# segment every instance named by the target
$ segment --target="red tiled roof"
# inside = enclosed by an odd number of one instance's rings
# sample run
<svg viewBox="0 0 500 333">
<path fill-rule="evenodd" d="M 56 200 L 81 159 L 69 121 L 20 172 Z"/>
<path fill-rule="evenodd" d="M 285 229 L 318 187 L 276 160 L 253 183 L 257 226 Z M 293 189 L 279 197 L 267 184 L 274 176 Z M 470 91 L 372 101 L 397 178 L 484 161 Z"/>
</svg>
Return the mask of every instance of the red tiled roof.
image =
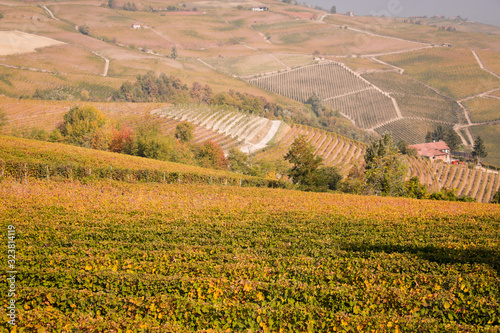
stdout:
<svg viewBox="0 0 500 333">
<path fill-rule="evenodd" d="M 425 143 L 407 146 L 410 148 L 413 148 L 417 150 L 419 155 L 429 157 L 445 155 L 448 154 L 443 151 L 446 150 L 450 151 L 450 149 L 444 141 L 437 141 L 439 142 Z"/>
</svg>

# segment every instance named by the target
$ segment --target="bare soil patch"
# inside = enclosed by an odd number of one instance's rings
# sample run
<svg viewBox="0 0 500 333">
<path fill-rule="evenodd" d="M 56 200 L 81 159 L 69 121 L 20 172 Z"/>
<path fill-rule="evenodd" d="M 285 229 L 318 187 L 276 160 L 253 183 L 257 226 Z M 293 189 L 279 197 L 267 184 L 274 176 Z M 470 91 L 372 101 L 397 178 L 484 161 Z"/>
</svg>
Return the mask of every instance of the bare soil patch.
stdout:
<svg viewBox="0 0 500 333">
<path fill-rule="evenodd" d="M 34 52 L 36 49 L 54 45 L 61 45 L 65 43 L 53 39 L 41 36 L 30 34 L 24 32 L 16 31 L 0 31 L 0 55 L 7 55 Z"/>
</svg>

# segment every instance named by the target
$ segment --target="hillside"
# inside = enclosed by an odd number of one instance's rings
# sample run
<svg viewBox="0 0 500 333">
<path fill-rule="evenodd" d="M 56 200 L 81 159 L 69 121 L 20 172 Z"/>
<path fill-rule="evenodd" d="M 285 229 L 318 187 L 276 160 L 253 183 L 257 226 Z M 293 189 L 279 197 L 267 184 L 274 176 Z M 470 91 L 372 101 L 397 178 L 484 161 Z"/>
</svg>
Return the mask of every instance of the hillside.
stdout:
<svg viewBox="0 0 500 333">
<path fill-rule="evenodd" d="M 492 27 L 468 22 L 457 23 L 435 18 L 414 22 L 398 18 L 350 17 L 275 1 L 265 1 L 268 11 L 252 11 L 253 2 L 230 3 L 190 2 L 179 4 L 168 1 L 138 4 L 129 8 L 126 3 L 114 2 L 113 8 L 98 1 L 77 1 L 39 6 L 32 4 L 23 5 L 9 0 L 0 6 L 3 33 L 11 45 L 0 53 L 0 93 L 11 97 L 30 96 L 39 91 L 47 98 L 108 101 L 122 84 L 150 71 L 172 75 L 181 79 L 188 87 L 197 82 L 210 85 L 215 93 L 231 89 L 263 97 L 282 106 L 284 110 L 273 115 L 284 119 L 290 116 L 286 111 L 292 109 L 296 120 L 319 127 L 328 125 L 321 119 L 315 124 L 307 110 L 299 104 L 316 92 L 327 104 L 359 128 L 380 134 L 391 131 L 396 139 L 414 143 L 421 142 L 427 131 L 433 130 L 439 125 L 453 127 L 461 137 L 464 147 L 469 149 L 478 133 L 482 135 L 491 152 L 485 162 L 498 165 L 500 160 L 498 141 L 492 131 L 482 129 L 498 120 L 498 108 L 494 101 L 500 89 L 499 65 L 500 39 Z M 39 47 L 33 52 L 11 46 L 23 43 Z M 78 32 L 80 26 L 88 27 L 88 36 Z M 351 129 L 342 133 L 361 137 Z"/>
</svg>

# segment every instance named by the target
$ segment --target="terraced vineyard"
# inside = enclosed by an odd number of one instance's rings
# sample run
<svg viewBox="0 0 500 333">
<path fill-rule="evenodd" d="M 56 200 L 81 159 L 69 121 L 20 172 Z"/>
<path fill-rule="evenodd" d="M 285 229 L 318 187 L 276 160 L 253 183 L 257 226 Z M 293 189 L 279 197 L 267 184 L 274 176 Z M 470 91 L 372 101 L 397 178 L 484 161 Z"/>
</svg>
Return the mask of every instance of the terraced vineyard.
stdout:
<svg viewBox="0 0 500 333">
<path fill-rule="evenodd" d="M 432 163 L 426 159 L 410 157 L 407 160 L 410 176 L 416 176 L 420 179 L 421 183 L 427 185 L 431 192 L 438 191 L 443 188 L 451 189 L 455 189 L 458 196 L 469 196 L 474 198 L 479 202 L 490 202 L 493 196 L 500 187 L 500 176 L 498 172 L 481 168 L 471 168 L 467 165 L 455 165 L 437 162 Z"/>
<path fill-rule="evenodd" d="M 316 149 L 316 154 L 322 157 L 324 165 L 338 167 L 342 174 L 346 174 L 352 165 L 361 163 L 365 150 L 365 145 L 361 143 L 333 133 L 310 127 L 301 125 L 293 125 L 289 130 L 280 134 L 280 139 L 272 147 L 260 152 L 255 155 L 255 159 L 272 160 L 282 159 L 297 136 L 303 135 Z"/>
<path fill-rule="evenodd" d="M 232 108 L 226 108 L 217 106 L 199 105 L 179 105 L 157 110 L 152 114 L 162 117 L 163 116 L 170 117 L 180 121 L 188 121 L 200 127 L 204 127 L 245 143 L 240 147 L 245 152 L 249 150 L 254 151 L 264 148 L 267 144 L 274 136 L 281 124 L 281 121 L 274 121 Z"/>
<path fill-rule="evenodd" d="M 444 122 L 448 124 L 465 123 L 466 120 L 462 110 L 457 102 L 443 98 L 435 98 L 419 96 L 405 95 L 395 95 L 394 97 L 398 103 L 403 117 L 414 118 L 422 118 Z"/>
<path fill-rule="evenodd" d="M 250 82 L 262 88 L 299 101 L 304 102 L 314 94 L 318 95 L 325 103 L 338 110 L 350 119 L 358 126 L 362 128 L 370 128 L 387 121 L 398 117 L 397 105 L 391 97 L 364 79 L 341 63 L 327 62 L 321 64 L 306 66 L 293 70 L 260 78 L 251 79 Z"/>
</svg>

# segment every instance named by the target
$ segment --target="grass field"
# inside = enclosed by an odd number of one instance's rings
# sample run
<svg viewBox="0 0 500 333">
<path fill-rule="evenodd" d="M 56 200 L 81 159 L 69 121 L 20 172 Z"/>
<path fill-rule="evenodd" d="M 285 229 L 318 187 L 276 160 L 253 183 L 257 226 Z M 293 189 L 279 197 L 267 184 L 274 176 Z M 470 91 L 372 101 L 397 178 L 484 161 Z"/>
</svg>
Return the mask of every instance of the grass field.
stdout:
<svg viewBox="0 0 500 333">
<path fill-rule="evenodd" d="M 498 248 L 500 207 L 493 205 L 424 201 L 206 185 L 129 184 L 110 181 L 96 181 L 88 183 L 35 181 L 30 179 L 26 185 L 6 179 L 0 183 L 0 214 L 5 230 L 9 224 L 15 228 L 16 264 L 16 305 L 18 328 L 33 331 L 81 330 L 86 332 L 115 331 L 187 332 L 200 331 L 371 331 L 483 331 L 498 325 L 500 311 L 498 265 L 500 254 Z M 2 316 L 0 326 L 7 333 L 6 317 Z M 1 291 L 8 292 L 5 283 Z"/>
<path fill-rule="evenodd" d="M 72 45 L 61 45 L 57 46 L 52 46 L 39 49 L 34 52 L 23 54 L 22 56 L 18 55 L 0 56 L 0 63 L 25 68 L 33 68 L 53 72 L 79 74 L 99 75 L 103 73 L 105 62 L 103 59 L 95 55 L 91 51 Z"/>
<path fill-rule="evenodd" d="M 486 163 L 492 164 L 496 166 L 500 166 L 500 151 L 498 148 L 498 144 L 500 141 L 500 125 L 490 125 L 472 126 L 471 129 L 474 138 L 479 135 L 484 141 L 485 146 L 488 153 L 487 157 L 483 159 Z"/>
<path fill-rule="evenodd" d="M 500 100 L 493 98 L 484 98 L 479 97 L 472 99 L 465 102 L 465 106 L 469 109 L 472 122 L 482 122 L 496 120 L 500 120 Z"/>
<path fill-rule="evenodd" d="M 405 69 L 405 74 L 409 75 L 428 84 L 449 96 L 458 99 L 474 95 L 500 86 L 500 79 L 495 77 L 480 69 L 479 65 L 470 50 L 451 48 L 433 48 L 402 54 L 385 56 L 380 59 L 396 65 Z"/>
</svg>

